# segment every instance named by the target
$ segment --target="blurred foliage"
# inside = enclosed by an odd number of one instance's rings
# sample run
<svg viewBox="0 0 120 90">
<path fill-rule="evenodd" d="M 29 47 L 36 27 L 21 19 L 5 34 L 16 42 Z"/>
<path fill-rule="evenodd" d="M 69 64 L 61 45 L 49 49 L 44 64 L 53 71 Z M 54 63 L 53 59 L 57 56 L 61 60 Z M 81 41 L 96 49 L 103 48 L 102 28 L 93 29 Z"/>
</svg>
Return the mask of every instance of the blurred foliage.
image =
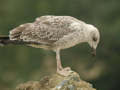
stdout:
<svg viewBox="0 0 120 90">
<path fill-rule="evenodd" d="M 34 22 L 35 18 L 43 15 L 65 15 L 72 16 L 91 24 L 95 25 L 99 30 L 101 34 L 101 38 L 100 43 L 97 49 L 97 56 L 94 58 L 91 57 L 89 52 L 91 50 L 88 44 L 82 44 L 66 50 L 63 50 L 61 55 L 62 57 L 62 62 L 64 66 L 68 66 L 72 67 L 72 69 L 80 73 L 81 77 L 84 79 L 89 81 L 93 83 L 94 87 L 98 89 L 99 90 L 115 90 L 119 89 L 120 77 L 120 71 L 119 73 L 120 65 L 120 11 L 120 0 L 0 0 L 0 35 L 4 34 L 7 35 L 10 30 L 16 27 L 21 24 L 29 22 Z M 9 88 L 15 88 L 13 87 L 17 85 L 16 84 L 30 80 L 38 80 L 44 75 L 48 75 L 54 72 L 55 72 L 56 64 L 55 59 L 55 55 L 53 52 L 24 46 L 14 46 L 10 45 L 5 47 L 0 47 L 0 90 L 9 90 Z"/>
</svg>

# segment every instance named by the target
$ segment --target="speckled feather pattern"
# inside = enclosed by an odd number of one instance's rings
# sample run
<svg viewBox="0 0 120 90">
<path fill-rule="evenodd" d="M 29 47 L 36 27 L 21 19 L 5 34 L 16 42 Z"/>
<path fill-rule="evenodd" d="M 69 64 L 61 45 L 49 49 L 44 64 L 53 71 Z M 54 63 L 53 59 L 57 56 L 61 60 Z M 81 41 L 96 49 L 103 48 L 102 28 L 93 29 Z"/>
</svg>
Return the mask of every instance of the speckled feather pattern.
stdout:
<svg viewBox="0 0 120 90">
<path fill-rule="evenodd" d="M 31 41 L 36 42 L 41 44 L 43 44 L 39 46 L 37 45 L 29 45 L 31 46 L 39 48 L 45 48 L 49 47 L 49 48 L 54 50 L 58 48 L 61 49 L 63 49 L 71 47 L 81 42 L 87 42 L 87 37 L 88 39 L 89 34 L 86 34 L 86 32 L 89 32 L 88 28 L 86 23 L 75 18 L 70 16 L 53 16 L 47 15 L 49 16 L 42 16 L 36 19 L 33 23 L 29 23 L 23 24 L 14 29 L 10 31 L 10 40 L 14 40 L 30 42 Z M 46 46 L 47 45 L 49 46 Z"/>
</svg>

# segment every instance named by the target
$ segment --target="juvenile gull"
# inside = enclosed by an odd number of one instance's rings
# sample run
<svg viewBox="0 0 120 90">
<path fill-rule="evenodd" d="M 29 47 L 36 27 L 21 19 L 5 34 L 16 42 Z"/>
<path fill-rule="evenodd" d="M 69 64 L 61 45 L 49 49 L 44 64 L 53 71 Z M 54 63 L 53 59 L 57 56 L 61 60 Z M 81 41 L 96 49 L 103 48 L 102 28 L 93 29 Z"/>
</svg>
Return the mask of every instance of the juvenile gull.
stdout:
<svg viewBox="0 0 120 90">
<path fill-rule="evenodd" d="M 57 67 L 57 73 L 64 76 L 68 76 L 70 72 L 70 68 L 69 67 L 65 68 L 62 67 L 61 63 L 60 54 L 60 50 L 72 47 L 76 45 L 77 44 L 81 43 L 88 42 L 88 43 L 93 50 L 94 51 L 93 54 L 97 53 L 96 52 L 96 48 L 99 42 L 100 36 L 99 32 L 97 28 L 90 24 L 86 24 L 86 23 L 73 17 L 69 16 L 56 16 L 49 15 L 45 16 L 42 16 L 36 19 L 33 23 L 29 23 L 23 24 L 10 31 L 10 32 L 9 36 L 0 36 L 0 44 L 4 45 L 9 44 L 18 44 L 16 45 L 22 44 L 30 46 L 37 48 L 41 48 L 54 51 L 55 53 L 56 51 Z"/>
</svg>

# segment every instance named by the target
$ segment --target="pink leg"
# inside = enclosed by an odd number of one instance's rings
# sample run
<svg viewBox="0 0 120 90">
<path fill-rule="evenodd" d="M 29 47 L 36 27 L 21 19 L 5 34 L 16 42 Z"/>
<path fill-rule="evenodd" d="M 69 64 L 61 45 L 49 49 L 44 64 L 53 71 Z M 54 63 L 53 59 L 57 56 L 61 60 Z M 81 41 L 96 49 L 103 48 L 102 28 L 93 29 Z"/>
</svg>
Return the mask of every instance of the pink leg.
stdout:
<svg viewBox="0 0 120 90">
<path fill-rule="evenodd" d="M 72 70 L 68 67 L 64 69 L 62 66 L 60 56 L 60 50 L 57 50 L 56 53 L 57 65 L 57 73 L 64 76 L 68 76 L 70 74 L 70 70 Z"/>
</svg>

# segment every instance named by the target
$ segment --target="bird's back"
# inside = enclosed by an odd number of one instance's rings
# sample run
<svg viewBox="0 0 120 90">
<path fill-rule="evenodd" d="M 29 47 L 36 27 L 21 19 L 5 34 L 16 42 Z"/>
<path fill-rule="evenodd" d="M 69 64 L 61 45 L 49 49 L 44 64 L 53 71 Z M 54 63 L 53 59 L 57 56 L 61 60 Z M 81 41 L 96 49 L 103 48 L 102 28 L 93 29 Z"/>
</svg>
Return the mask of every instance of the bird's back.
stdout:
<svg viewBox="0 0 120 90">
<path fill-rule="evenodd" d="M 77 19 L 70 16 L 42 16 L 38 18 L 32 23 L 28 23 L 21 25 L 14 29 L 10 31 L 10 35 L 9 35 L 11 40 L 25 41 L 29 42 L 31 41 L 39 43 L 51 45 L 51 46 L 55 43 L 61 39 L 65 36 L 69 35 L 75 32 L 76 32 L 77 28 L 77 25 L 74 24 L 78 23 L 77 24 L 79 23 L 81 25 L 85 23 Z"/>
</svg>

